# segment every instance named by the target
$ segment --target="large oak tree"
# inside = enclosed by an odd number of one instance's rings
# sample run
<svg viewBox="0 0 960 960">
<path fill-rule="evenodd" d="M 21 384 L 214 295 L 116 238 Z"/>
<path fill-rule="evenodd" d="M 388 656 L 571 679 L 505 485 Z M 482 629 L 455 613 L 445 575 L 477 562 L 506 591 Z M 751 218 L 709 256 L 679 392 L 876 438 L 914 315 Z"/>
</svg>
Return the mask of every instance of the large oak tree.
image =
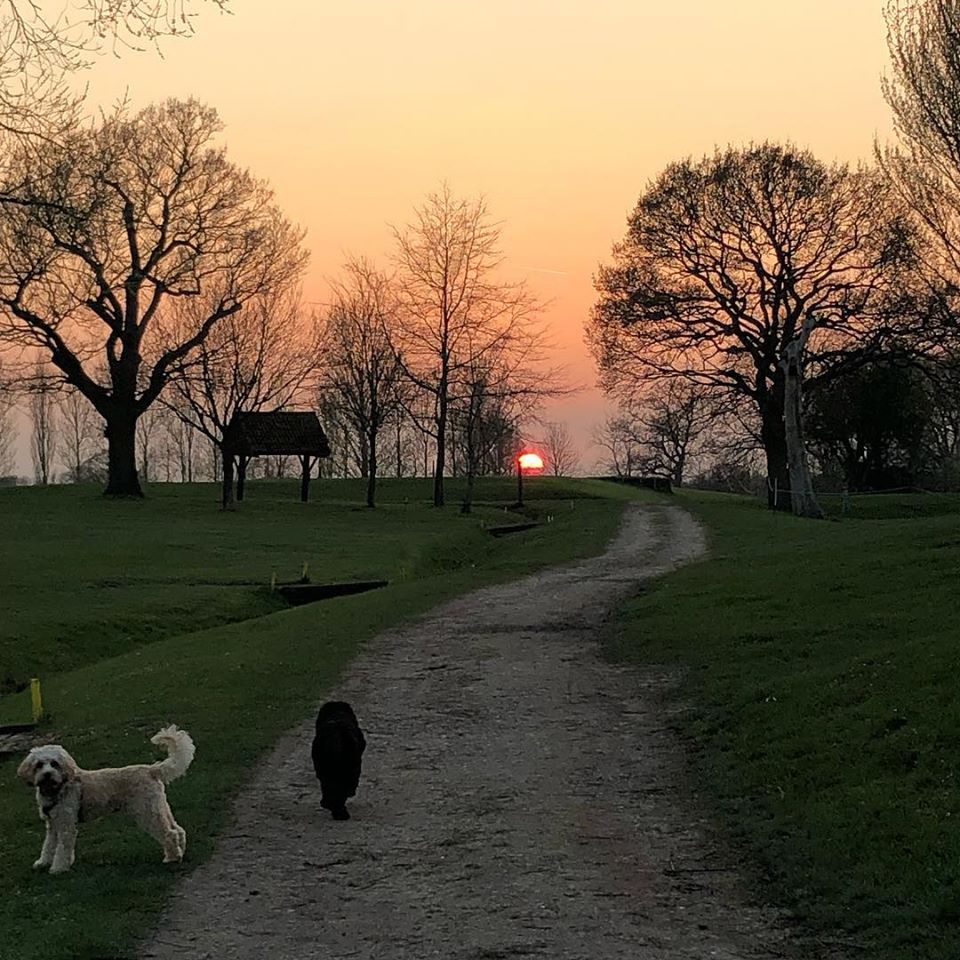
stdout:
<svg viewBox="0 0 960 960">
<path fill-rule="evenodd" d="M 173 373 L 204 342 L 220 321 L 237 313 L 248 302 L 286 285 L 302 271 L 301 233 L 281 216 L 266 185 L 230 162 L 214 140 L 222 127 L 215 111 L 195 101 L 172 101 L 131 114 L 122 110 L 91 127 L 76 127 L 60 141 L 21 143 L 13 157 L 0 192 L 0 338 L 43 349 L 68 383 L 83 393 L 104 420 L 109 460 L 108 494 L 142 496 L 135 463 L 135 432 L 138 418 L 155 402 Z M 169 304 L 191 299 L 205 306 L 187 329 Z"/>
<path fill-rule="evenodd" d="M 706 158 L 672 163 L 649 185 L 629 219 L 626 239 L 615 247 L 613 263 L 601 268 L 595 284 L 600 295 L 587 333 L 607 389 L 626 401 L 659 380 L 679 378 L 714 389 L 719 397 L 748 401 L 755 407 L 767 464 L 771 506 L 816 514 L 802 437 L 800 384 L 815 389 L 847 365 L 888 346 L 899 331 L 888 293 L 892 272 L 908 250 L 908 235 L 889 198 L 883 180 L 874 172 L 821 163 L 807 151 L 767 143 L 743 149 L 728 148 Z"/>
</svg>

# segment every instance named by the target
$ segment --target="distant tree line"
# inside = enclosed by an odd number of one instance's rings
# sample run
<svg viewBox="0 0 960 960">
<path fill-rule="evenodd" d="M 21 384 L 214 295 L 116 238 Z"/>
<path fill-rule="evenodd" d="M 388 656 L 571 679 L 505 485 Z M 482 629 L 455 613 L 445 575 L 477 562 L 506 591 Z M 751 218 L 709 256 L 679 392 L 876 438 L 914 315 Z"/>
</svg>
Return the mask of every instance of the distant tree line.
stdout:
<svg viewBox="0 0 960 960">
<path fill-rule="evenodd" d="M 213 141 L 221 126 L 214 112 L 194 101 L 170 101 L 132 115 L 121 109 L 91 127 L 74 127 L 64 138 L 20 141 L 8 159 L 0 186 L 0 338 L 7 349 L 0 379 L 0 476 L 12 472 L 14 404 L 26 419 L 36 483 L 101 481 L 110 495 L 141 496 L 141 481 L 217 480 L 221 477 L 224 433 L 238 411 L 317 409 L 332 444 L 332 457 L 320 466 L 324 474 L 367 477 L 367 503 L 374 506 L 378 476 L 433 475 L 434 504 L 444 504 L 444 477 L 462 475 L 469 481 L 462 509 L 470 510 L 475 476 L 512 470 L 523 421 L 529 423 L 540 401 L 564 391 L 558 372 L 547 369 L 537 304 L 524 285 L 500 281 L 499 230 L 481 200 L 459 200 L 446 186 L 426 199 L 409 225 L 395 231 L 395 255 L 386 270 L 361 257 L 348 261 L 326 307 L 305 309 L 299 287 L 307 259 L 300 234 L 279 212 L 266 185 L 234 167 Z M 251 476 L 283 476 L 289 467 L 284 457 L 253 462 Z"/>
<path fill-rule="evenodd" d="M 697 475 L 708 483 L 725 476 L 732 485 L 751 484 L 761 475 L 770 507 L 809 516 L 822 515 L 813 484 L 857 490 L 915 486 L 956 487 L 960 470 L 957 459 L 960 255 L 960 0 L 924 0 L 914 3 L 889 2 L 886 11 L 893 68 L 883 88 L 894 115 L 898 146 L 878 149 L 873 167 L 828 164 L 789 144 L 763 143 L 672 163 L 645 189 L 628 221 L 628 233 L 596 277 L 599 296 L 587 331 L 606 391 L 620 402 L 622 414 L 606 423 L 599 439 L 619 472 L 659 471 L 679 482 Z"/>
<path fill-rule="evenodd" d="M 301 231 L 285 219 L 266 184 L 233 165 L 216 139 L 222 127 L 215 111 L 193 100 L 172 100 L 132 113 L 124 103 L 92 124 L 81 119 L 84 95 L 75 78 L 102 52 L 159 45 L 164 37 L 192 33 L 192 19 L 202 4 L 228 10 L 229 0 L 68 0 L 52 19 L 40 4 L 10 0 L 0 13 L 0 478 L 12 479 L 17 429 L 26 430 L 36 483 L 101 481 L 111 496 L 142 496 L 141 480 L 220 479 L 224 430 L 238 411 L 317 408 L 334 444 L 324 472 L 368 477 L 367 501 L 373 506 L 378 475 L 432 474 L 435 504 L 444 504 L 444 476 L 461 473 L 469 480 L 463 509 L 470 510 L 474 476 L 511 469 L 522 420 L 530 421 L 540 400 L 563 391 L 558 373 L 543 366 L 544 337 L 537 321 L 538 306 L 524 285 L 500 280 L 499 230 L 482 200 L 457 199 L 446 186 L 418 207 L 410 224 L 394 231 L 395 253 L 386 271 L 363 259 L 349 261 L 326 309 L 305 311 L 299 289 L 307 259 Z M 251 469 L 281 477 L 289 467 L 284 458 L 266 458 Z"/>
</svg>

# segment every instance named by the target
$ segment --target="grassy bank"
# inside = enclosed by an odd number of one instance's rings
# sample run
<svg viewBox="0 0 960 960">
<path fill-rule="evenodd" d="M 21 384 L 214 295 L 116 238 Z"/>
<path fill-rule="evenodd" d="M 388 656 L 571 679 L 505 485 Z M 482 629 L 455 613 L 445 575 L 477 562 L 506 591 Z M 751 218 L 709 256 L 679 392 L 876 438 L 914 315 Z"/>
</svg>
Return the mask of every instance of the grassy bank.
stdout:
<svg viewBox="0 0 960 960">
<path fill-rule="evenodd" d="M 358 510 L 353 484 L 322 483 L 319 499 L 305 507 L 295 501 L 294 486 L 252 485 L 248 502 L 234 514 L 217 513 L 213 488 L 156 488 L 144 503 L 103 503 L 93 490 L 0 491 L 0 511 L 8 531 L 1 563 L 13 590 L 0 593 L 0 620 L 18 624 L 4 639 L 3 672 L 18 676 L 42 667 L 49 726 L 85 766 L 112 765 L 151 759 L 150 734 L 171 720 L 190 730 L 198 744 L 197 760 L 187 777 L 170 788 L 172 805 L 191 837 L 187 863 L 179 870 L 162 867 L 154 842 L 118 817 L 89 824 L 80 832 L 78 869 L 60 879 L 31 871 L 42 837 L 31 793 L 14 779 L 15 760 L 0 761 L 0 957 L 6 960 L 82 960 L 129 955 L 130 943 L 151 927 L 177 875 L 210 855 L 227 804 L 255 760 L 285 730 L 309 714 L 366 638 L 472 587 L 523 574 L 544 565 L 599 552 L 616 527 L 624 501 L 633 494 L 589 482 L 542 481 L 529 485 L 526 516 L 552 517 L 552 522 L 510 537 L 494 539 L 480 526 L 521 518 L 509 511 L 510 483 L 483 484 L 478 495 L 485 503 L 472 517 L 459 516 L 453 488 L 450 507 L 438 511 L 425 504 L 426 483 L 384 484 L 382 508 Z M 313 579 L 383 578 L 393 581 L 387 589 L 292 609 L 277 609 L 264 587 L 273 569 L 294 580 L 305 559 Z M 26 712 L 25 693 L 0 699 L 0 709 L 8 715 Z M 69 643 L 62 642 L 62 627 L 70 627 Z"/>
<path fill-rule="evenodd" d="M 394 582 L 417 576 L 451 535 L 466 548 L 466 533 L 480 543 L 479 522 L 503 522 L 503 508 L 515 499 L 515 483 L 507 478 L 482 480 L 477 494 L 481 502 L 471 518 L 458 517 L 460 482 L 449 482 L 449 508 L 439 511 L 426 508 L 432 485 L 424 480 L 381 481 L 379 509 L 364 509 L 365 481 L 324 481 L 314 484 L 313 503 L 299 504 L 296 482 L 252 483 L 245 503 L 232 513 L 218 511 L 218 491 L 214 485 L 154 485 L 145 501 L 107 502 L 96 487 L 25 487 L 0 490 L 0 576 L 0 694 L 8 693 L 32 676 L 79 667 L 170 636 L 267 613 L 281 606 L 265 591 L 275 571 L 280 581 L 298 579 L 305 561 L 315 582 L 384 578 Z M 534 499 L 590 498 L 601 487 L 537 477 L 526 485 Z"/>
<path fill-rule="evenodd" d="M 792 909 L 818 940 L 831 942 L 843 956 L 888 960 L 953 960 L 960 955 L 960 797 L 957 764 L 960 741 L 960 591 L 960 497 L 855 498 L 850 520 L 819 523 L 768 513 L 751 500 L 684 493 L 678 499 L 704 521 L 710 533 L 710 558 L 657 582 L 624 609 L 609 638 L 612 655 L 635 662 L 678 662 L 687 668 L 684 695 L 691 705 L 684 724 L 704 786 L 718 798 L 734 841 L 749 850 L 765 892 Z"/>
</svg>

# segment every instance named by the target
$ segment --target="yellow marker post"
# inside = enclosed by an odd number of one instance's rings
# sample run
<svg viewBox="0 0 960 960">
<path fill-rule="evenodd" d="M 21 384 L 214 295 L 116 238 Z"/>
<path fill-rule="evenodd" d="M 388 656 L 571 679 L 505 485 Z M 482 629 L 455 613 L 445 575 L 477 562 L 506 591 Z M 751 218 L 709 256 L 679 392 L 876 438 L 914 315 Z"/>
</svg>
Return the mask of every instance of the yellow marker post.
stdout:
<svg viewBox="0 0 960 960">
<path fill-rule="evenodd" d="M 306 582 L 308 579 L 308 562 L 305 560 L 302 567 L 301 582 Z"/>
<path fill-rule="evenodd" d="M 40 721 L 43 715 L 43 708 L 40 683 L 39 678 L 32 678 L 30 682 L 32 711 L 33 720 L 36 724 Z"/>
<path fill-rule="evenodd" d="M 271 593 L 275 592 L 276 586 L 276 581 L 277 577 L 276 574 L 275 570 L 272 572 L 270 588 Z"/>
</svg>

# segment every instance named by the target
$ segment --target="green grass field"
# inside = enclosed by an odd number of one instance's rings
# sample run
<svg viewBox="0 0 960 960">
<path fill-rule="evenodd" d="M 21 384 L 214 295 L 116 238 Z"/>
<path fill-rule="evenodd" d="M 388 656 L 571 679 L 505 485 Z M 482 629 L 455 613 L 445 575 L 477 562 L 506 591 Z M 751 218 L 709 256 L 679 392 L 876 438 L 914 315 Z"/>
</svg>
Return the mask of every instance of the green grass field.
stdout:
<svg viewBox="0 0 960 960">
<path fill-rule="evenodd" d="M 15 780 L 12 759 L 0 763 L 0 960 L 82 960 L 129 955 L 130 944 L 152 925 L 176 879 L 212 853 L 223 804 L 249 772 L 251 759 L 311 712 L 367 637 L 467 589 L 600 550 L 615 528 L 624 499 L 655 496 L 617 485 L 540 478 L 528 485 L 525 516 L 510 511 L 515 492 L 510 479 L 482 483 L 476 513 L 461 517 L 454 483 L 446 510 L 430 508 L 428 481 L 384 481 L 377 511 L 362 509 L 362 481 L 321 482 L 311 505 L 300 505 L 294 483 L 255 483 L 239 511 L 220 513 L 213 487 L 154 486 L 145 502 L 105 503 L 94 488 L 0 489 L 0 516 L 6 536 L 0 546 L 0 680 L 9 691 L 40 675 L 53 730 L 87 766 L 143 761 L 154 756 L 147 738 L 162 724 L 175 720 L 197 736 L 198 762 L 171 790 L 173 806 L 192 837 L 187 864 L 176 870 L 161 866 L 153 841 L 119 819 L 86 825 L 80 837 L 78 870 L 59 879 L 30 871 L 42 834 L 31 793 Z M 749 499 L 684 492 L 675 497 L 709 527 L 711 557 L 649 585 L 610 626 L 610 655 L 638 663 L 677 663 L 686 669 L 684 733 L 704 792 L 715 797 L 732 843 L 749 855 L 759 895 L 788 907 L 810 934 L 813 954 L 888 960 L 953 960 L 960 955 L 960 804 L 956 769 L 959 743 L 960 496 L 854 497 L 847 517 L 820 523 L 771 514 Z M 305 560 L 313 580 L 390 579 L 387 589 L 287 610 L 267 588 L 274 570 L 281 581 L 298 579 Z M 550 514 L 555 522 L 510 537 L 493 539 L 483 527 Z M 29 709 L 26 690 L 0 697 L 0 719 L 24 719 Z"/>
<path fill-rule="evenodd" d="M 690 705 L 683 725 L 703 787 L 718 798 L 733 842 L 748 851 L 756 867 L 758 890 L 791 909 L 812 934 L 814 956 L 831 944 L 839 956 L 889 960 L 955 960 L 960 954 L 960 679 L 960 496 L 854 497 L 848 520 L 817 522 L 768 513 L 753 500 L 685 492 L 676 498 L 708 525 L 711 557 L 657 582 L 626 607 L 609 636 L 611 654 L 634 662 L 681 663 L 687 670 L 683 696 Z"/>
<path fill-rule="evenodd" d="M 150 929 L 176 878 L 211 854 L 224 807 L 256 758 L 286 729 L 308 716 L 366 638 L 472 587 L 521 575 L 544 565 L 598 552 L 616 528 L 624 501 L 636 493 L 596 482 L 537 479 L 526 485 L 523 517 L 507 510 L 516 493 L 510 480 L 482 482 L 475 514 L 460 516 L 457 484 L 451 483 L 447 509 L 429 507 L 429 481 L 383 481 L 378 509 L 362 509 L 363 483 L 326 481 L 315 485 L 313 503 L 301 505 L 293 483 L 250 483 L 247 501 L 234 513 L 220 513 L 214 487 L 153 486 L 144 502 L 105 502 L 94 488 L 0 489 L 0 516 L 5 534 L 0 544 L 0 674 L 9 689 L 39 674 L 50 717 L 46 725 L 86 767 L 153 760 L 149 737 L 160 725 L 175 721 L 195 735 L 199 753 L 190 774 L 171 788 L 171 802 L 190 835 L 188 861 L 180 870 L 162 867 L 154 842 L 121 819 L 85 825 L 78 844 L 78 869 L 60 879 L 31 871 L 43 835 L 31 792 L 14 778 L 15 760 L 0 761 L 0 959 L 8 960 L 81 960 L 128 955 L 132 941 Z M 284 609 L 267 589 L 274 569 L 280 580 L 297 580 L 305 560 L 314 582 L 383 578 L 392 582 L 385 590 Z M 492 538 L 481 526 L 549 515 L 554 521 L 511 537 Z M 0 717 L 8 721 L 27 718 L 27 692 L 0 697 Z"/>
</svg>

